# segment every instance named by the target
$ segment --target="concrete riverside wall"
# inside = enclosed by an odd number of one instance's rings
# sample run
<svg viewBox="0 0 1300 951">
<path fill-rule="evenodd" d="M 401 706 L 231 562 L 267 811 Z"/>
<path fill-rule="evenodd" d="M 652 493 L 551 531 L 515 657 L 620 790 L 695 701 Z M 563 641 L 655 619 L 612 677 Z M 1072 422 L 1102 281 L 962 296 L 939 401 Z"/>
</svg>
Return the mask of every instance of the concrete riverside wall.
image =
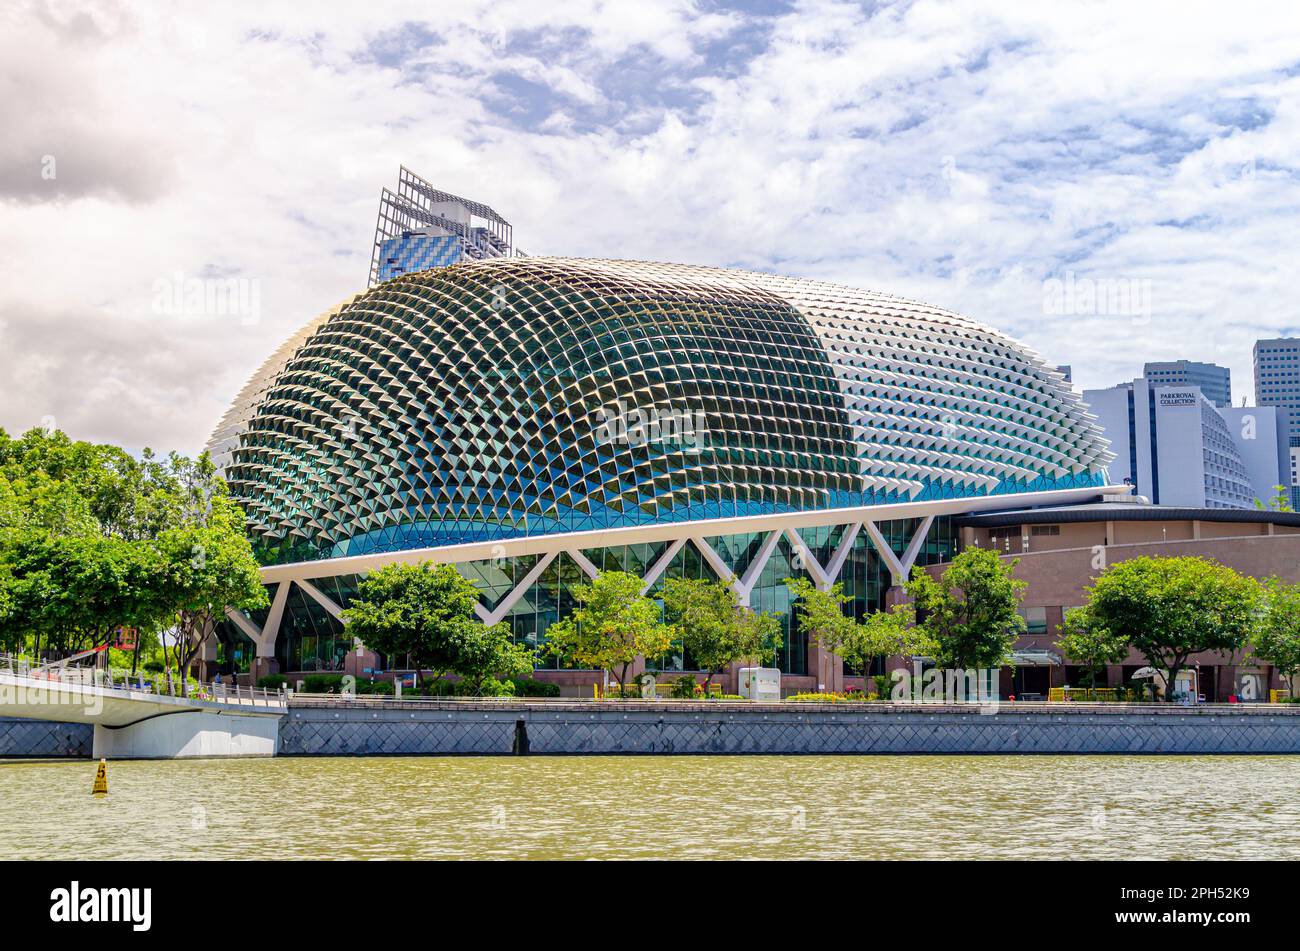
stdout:
<svg viewBox="0 0 1300 951">
<path fill-rule="evenodd" d="M 86 758 L 91 756 L 93 729 L 89 724 L 46 721 L 21 718 L 0 718 L 0 758 L 51 758 L 55 757 Z"/>
<path fill-rule="evenodd" d="M 157 716 L 123 727 L 94 726 L 93 753 L 94 758 L 120 759 L 145 758 L 149 759 L 274 756 L 277 752 L 279 728 L 282 716 L 217 713 L 197 710 Z"/>
<path fill-rule="evenodd" d="M 520 732 L 526 732 L 529 754 L 1267 754 L 1300 753 L 1300 707 L 1142 708 L 1140 712 L 1116 706 L 1002 704 L 996 714 L 982 715 L 977 707 L 934 705 L 767 704 L 605 702 L 601 703 L 381 703 L 361 700 L 332 704 L 294 699 L 280 732 L 280 755 L 512 755 Z"/>
</svg>

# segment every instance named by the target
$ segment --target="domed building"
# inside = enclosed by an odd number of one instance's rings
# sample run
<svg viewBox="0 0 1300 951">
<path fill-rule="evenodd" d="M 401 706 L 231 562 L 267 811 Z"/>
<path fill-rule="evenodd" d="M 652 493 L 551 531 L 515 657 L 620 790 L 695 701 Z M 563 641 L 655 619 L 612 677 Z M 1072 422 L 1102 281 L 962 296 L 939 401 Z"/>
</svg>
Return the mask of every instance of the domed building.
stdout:
<svg viewBox="0 0 1300 951">
<path fill-rule="evenodd" d="M 261 670 L 340 670 L 360 664 L 338 618 L 362 573 L 390 562 L 454 562 L 484 592 L 479 613 L 488 621 L 506 620 L 519 640 L 541 643 L 547 626 L 573 608 L 572 587 L 604 568 L 636 572 L 651 591 L 668 576 L 729 579 L 744 600 L 784 618 L 787 639 L 779 662 L 788 675 L 818 682 L 825 659 L 790 629 L 786 577 L 803 573 L 822 586 L 842 580 L 859 613 L 878 610 L 914 565 L 943 560 L 952 553 L 951 515 L 1093 500 L 1108 488 L 1105 467 L 1112 457 L 1094 419 L 1058 371 L 1020 344 L 963 316 L 915 302 L 829 283 L 708 267 L 591 259 L 497 257 L 394 277 L 322 314 L 283 345 L 254 375 L 214 433 L 209 448 L 250 520 L 273 599 L 269 612 L 233 615 L 223 636 L 254 640 Z M 591 673 L 554 671 L 553 677 L 576 685 Z M 690 660 L 679 656 L 649 661 L 670 670 Z"/>
</svg>

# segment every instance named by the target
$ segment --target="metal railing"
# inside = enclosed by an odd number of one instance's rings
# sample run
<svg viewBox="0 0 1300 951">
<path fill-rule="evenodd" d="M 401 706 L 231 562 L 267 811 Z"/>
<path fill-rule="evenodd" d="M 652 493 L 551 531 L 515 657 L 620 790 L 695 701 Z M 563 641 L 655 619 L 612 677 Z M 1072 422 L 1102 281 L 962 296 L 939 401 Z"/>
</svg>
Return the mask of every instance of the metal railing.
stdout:
<svg viewBox="0 0 1300 951">
<path fill-rule="evenodd" d="M 654 698 L 591 697 L 587 695 L 551 697 L 516 695 L 511 696 L 429 695 L 406 693 L 401 695 L 357 692 L 322 693 L 288 690 L 284 696 L 290 703 L 304 706 L 357 705 L 429 705 L 453 703 L 488 705 L 544 704 L 623 705 L 650 705 L 670 707 L 680 705 L 737 708 L 755 705 L 778 706 L 791 710 L 819 707 L 832 707 L 848 711 L 891 710 L 895 709 L 920 710 L 943 708 L 981 709 L 995 706 L 1004 713 L 1017 710 L 1083 713 L 1101 708 L 1131 712 L 1181 714 L 1198 711 L 1241 712 L 1251 709 L 1288 709 L 1287 705 L 1260 701 L 1245 703 L 1203 702 L 1192 704 L 1140 701 L 1073 700 L 1069 702 L 1011 700 L 1007 698 L 980 700 L 838 700 L 798 700 L 787 697 L 777 700 L 756 701 L 715 697 L 674 698 L 662 694 Z"/>
<path fill-rule="evenodd" d="M 143 694 L 233 705 L 284 704 L 290 692 L 282 688 L 274 691 L 237 685 L 187 684 L 183 693 L 180 679 L 164 674 L 153 674 L 118 672 L 93 666 L 61 666 L 53 664 L 37 664 L 27 657 L 0 654 L 0 674 L 37 683 L 51 683 L 72 686 L 90 686 L 126 694 Z"/>
</svg>

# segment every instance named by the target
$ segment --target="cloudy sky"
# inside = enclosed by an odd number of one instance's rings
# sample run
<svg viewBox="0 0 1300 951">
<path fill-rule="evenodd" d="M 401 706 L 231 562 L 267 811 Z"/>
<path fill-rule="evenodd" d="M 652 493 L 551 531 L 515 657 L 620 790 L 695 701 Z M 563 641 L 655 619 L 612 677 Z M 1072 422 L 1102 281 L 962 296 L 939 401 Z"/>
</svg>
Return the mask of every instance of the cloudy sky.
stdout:
<svg viewBox="0 0 1300 951">
<path fill-rule="evenodd" d="M 743 267 L 838 280 L 955 308 L 1026 341 L 1054 363 L 1071 363 L 1082 386 L 1108 385 L 1138 375 L 1144 359 L 1192 358 L 1231 366 L 1236 399 L 1251 395 L 1250 348 L 1256 337 L 1300 332 L 1300 284 L 1295 267 L 1300 209 L 1300 15 L 1293 2 L 847 3 L 828 0 L 597 0 L 314 4 L 262 2 L 218 4 L 7 2 L 0 16 L 0 425 L 12 432 L 50 421 L 79 438 L 196 452 L 250 372 L 303 322 L 365 285 L 379 195 L 403 163 L 441 188 L 490 203 L 513 222 L 518 245 L 530 253 L 643 258 Z M 237 279 L 250 296 L 236 313 L 214 313 L 165 292 L 194 279 Z M 1070 280 L 1135 291 L 1119 314 L 1087 300 L 1052 295 Z"/>
</svg>

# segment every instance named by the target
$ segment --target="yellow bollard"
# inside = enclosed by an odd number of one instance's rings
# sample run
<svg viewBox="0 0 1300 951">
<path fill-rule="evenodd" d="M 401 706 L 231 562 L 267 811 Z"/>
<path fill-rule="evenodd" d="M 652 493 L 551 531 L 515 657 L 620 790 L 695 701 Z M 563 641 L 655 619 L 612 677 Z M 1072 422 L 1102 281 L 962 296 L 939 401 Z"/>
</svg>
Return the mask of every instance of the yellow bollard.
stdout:
<svg viewBox="0 0 1300 951">
<path fill-rule="evenodd" d="M 599 700 L 599 689 L 598 684 L 593 682 L 593 700 Z"/>
<path fill-rule="evenodd" d="M 106 770 L 106 760 L 101 759 L 98 765 L 97 770 L 92 789 L 92 795 L 97 798 L 102 798 L 108 794 L 108 788 Z"/>
</svg>

